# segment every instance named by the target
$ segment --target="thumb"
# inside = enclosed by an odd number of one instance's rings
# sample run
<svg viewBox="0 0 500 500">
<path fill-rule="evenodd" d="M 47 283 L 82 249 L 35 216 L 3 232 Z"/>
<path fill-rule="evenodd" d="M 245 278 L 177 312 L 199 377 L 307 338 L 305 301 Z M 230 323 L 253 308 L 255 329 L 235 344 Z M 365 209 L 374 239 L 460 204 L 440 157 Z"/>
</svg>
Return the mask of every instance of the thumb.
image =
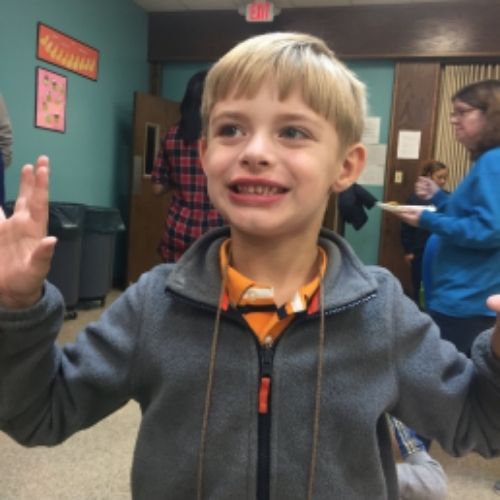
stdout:
<svg viewBox="0 0 500 500">
<path fill-rule="evenodd" d="M 32 263 L 38 266 L 41 265 L 44 267 L 50 267 L 50 262 L 54 253 L 56 244 L 57 242 L 57 238 L 53 236 L 48 236 L 43 238 L 38 246 L 34 251 L 31 260 Z"/>
<path fill-rule="evenodd" d="M 496 312 L 498 315 L 500 312 L 500 294 L 495 294 L 497 295 L 491 295 L 487 300 L 487 305 L 491 310 Z"/>
</svg>

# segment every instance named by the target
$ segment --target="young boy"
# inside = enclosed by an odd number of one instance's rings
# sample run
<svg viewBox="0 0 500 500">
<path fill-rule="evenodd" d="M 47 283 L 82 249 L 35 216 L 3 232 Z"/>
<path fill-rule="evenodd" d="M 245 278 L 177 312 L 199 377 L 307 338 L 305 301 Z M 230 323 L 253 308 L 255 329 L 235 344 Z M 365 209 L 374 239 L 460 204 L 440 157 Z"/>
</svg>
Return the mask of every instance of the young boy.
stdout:
<svg viewBox="0 0 500 500">
<path fill-rule="evenodd" d="M 402 292 L 397 280 L 383 269 L 364 266 L 340 237 L 319 229 L 329 195 L 347 188 L 358 178 L 365 161 L 365 148 L 360 144 L 365 108 L 364 88 L 319 39 L 305 35 L 280 33 L 258 36 L 236 46 L 209 71 L 202 109 L 205 130 L 200 149 L 211 198 L 231 227 L 210 232 L 195 243 L 176 265 L 158 266 L 125 291 L 97 322 L 86 327 L 74 345 L 59 349 L 54 342 L 63 317 L 62 296 L 44 280 L 56 240 L 45 236 L 47 217 L 48 159 L 44 157 L 23 169 L 20 192 L 14 215 L 0 224 L 0 428 L 25 445 L 53 445 L 110 414 L 132 398 L 139 402 L 143 414 L 134 457 L 131 486 L 134 499 L 367 499 L 398 498 L 397 482 L 386 416 L 388 411 L 422 434 L 435 439 L 450 453 L 459 454 L 473 449 L 485 456 L 499 455 L 500 440 L 500 327 L 482 334 L 475 343 L 471 361 L 439 338 L 437 327 Z M 500 296 L 490 297 L 490 306 L 500 313 Z"/>
</svg>

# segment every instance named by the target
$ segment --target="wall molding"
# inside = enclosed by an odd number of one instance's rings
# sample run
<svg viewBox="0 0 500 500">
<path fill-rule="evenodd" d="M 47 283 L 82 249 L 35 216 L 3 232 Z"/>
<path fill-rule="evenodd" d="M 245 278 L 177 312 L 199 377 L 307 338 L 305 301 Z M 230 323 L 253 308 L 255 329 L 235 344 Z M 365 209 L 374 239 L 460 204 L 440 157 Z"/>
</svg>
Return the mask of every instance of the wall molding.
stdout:
<svg viewBox="0 0 500 500">
<path fill-rule="evenodd" d="M 284 8 L 272 23 L 249 23 L 236 11 L 206 11 L 158 12 L 149 14 L 148 45 L 148 58 L 150 62 L 188 60 L 215 60 L 240 41 L 256 34 L 271 31 L 302 31 L 312 33 L 324 39 L 341 59 L 399 59 L 424 58 L 471 59 L 500 57 L 500 31 L 497 26 L 500 15 L 500 2 L 493 0 L 470 1 L 368 6 L 364 5 L 289 9 Z"/>
</svg>

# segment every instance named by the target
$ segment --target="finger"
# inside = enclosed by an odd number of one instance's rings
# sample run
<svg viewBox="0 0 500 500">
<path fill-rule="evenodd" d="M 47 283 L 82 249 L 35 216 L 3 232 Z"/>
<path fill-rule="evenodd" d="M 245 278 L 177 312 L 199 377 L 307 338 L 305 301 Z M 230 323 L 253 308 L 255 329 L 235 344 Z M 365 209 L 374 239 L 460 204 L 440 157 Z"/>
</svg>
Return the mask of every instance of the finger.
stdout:
<svg viewBox="0 0 500 500">
<path fill-rule="evenodd" d="M 37 212 L 33 214 L 34 218 L 38 218 L 41 216 L 46 216 L 48 208 L 49 196 L 49 170 L 48 165 L 39 165 L 35 172 L 35 181 L 31 198 L 30 199 L 31 209 Z"/>
<path fill-rule="evenodd" d="M 496 294 L 498 295 L 491 295 L 487 300 L 487 304 L 490 309 L 498 313 L 500 313 L 500 294 Z"/>
<path fill-rule="evenodd" d="M 49 166 L 49 159 L 46 155 L 42 155 L 37 158 L 34 166 L 31 164 L 26 164 L 22 167 L 20 185 L 18 194 L 18 198 L 24 197 L 30 199 L 32 191 L 35 185 L 36 174 L 39 168 L 46 169 L 48 170 Z"/>
<path fill-rule="evenodd" d="M 428 190 L 428 186 L 426 184 L 420 183 L 415 186 L 415 191 L 420 192 L 427 192 Z"/>
<path fill-rule="evenodd" d="M 50 163 L 48 156 L 44 155 L 40 155 L 37 159 L 35 164 L 35 168 L 39 168 L 38 167 L 44 166 L 48 168 Z"/>
<path fill-rule="evenodd" d="M 34 181 L 34 185 L 35 189 L 39 189 L 43 191 L 47 191 L 49 184 L 49 165 L 40 165 L 36 167 Z"/>
<path fill-rule="evenodd" d="M 37 222 L 45 224 L 47 220 L 48 216 L 49 188 L 49 168 L 47 164 L 43 164 L 38 166 L 35 173 L 35 182 L 31 198 L 30 198 L 29 203 L 30 211 L 33 219 Z"/>
<path fill-rule="evenodd" d="M 33 165 L 27 164 L 22 167 L 21 174 L 20 184 L 18 194 L 18 200 L 24 198 L 30 199 L 34 184 L 34 170 Z M 16 203 L 16 210 L 17 208 L 17 201 Z"/>
</svg>

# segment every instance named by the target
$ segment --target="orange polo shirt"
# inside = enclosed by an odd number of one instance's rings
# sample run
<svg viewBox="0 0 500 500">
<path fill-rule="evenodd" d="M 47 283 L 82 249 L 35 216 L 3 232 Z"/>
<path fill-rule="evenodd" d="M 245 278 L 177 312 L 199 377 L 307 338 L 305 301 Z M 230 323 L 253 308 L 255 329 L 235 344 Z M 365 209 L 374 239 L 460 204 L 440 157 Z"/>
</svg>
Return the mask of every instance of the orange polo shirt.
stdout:
<svg viewBox="0 0 500 500">
<path fill-rule="evenodd" d="M 228 263 L 230 238 L 221 245 L 219 258 L 221 269 L 227 268 L 226 288 L 221 305 L 222 309 L 226 310 L 230 305 L 241 310 L 244 318 L 261 344 L 272 343 L 283 331 L 293 319 L 296 313 L 307 311 L 308 315 L 318 311 L 319 307 L 319 289 L 320 279 L 324 274 L 327 264 L 327 256 L 325 251 L 318 246 L 321 261 L 318 275 L 311 281 L 300 288 L 291 301 L 278 308 L 275 303 L 273 288 L 268 285 L 257 283 L 241 274 Z M 269 310 L 262 310 L 262 306 L 269 306 Z"/>
</svg>

